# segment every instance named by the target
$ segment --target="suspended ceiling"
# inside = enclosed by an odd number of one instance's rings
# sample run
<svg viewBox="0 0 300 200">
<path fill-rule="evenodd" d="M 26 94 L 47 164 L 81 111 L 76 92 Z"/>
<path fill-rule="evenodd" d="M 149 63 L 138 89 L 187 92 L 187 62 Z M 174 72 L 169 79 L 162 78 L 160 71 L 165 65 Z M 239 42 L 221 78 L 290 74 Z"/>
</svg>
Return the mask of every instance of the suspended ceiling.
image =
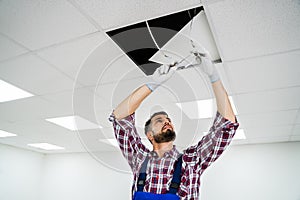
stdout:
<svg viewBox="0 0 300 200">
<path fill-rule="evenodd" d="M 15 1 L 1 0 L 0 7 L 0 79 L 12 84 L 33 94 L 33 97 L 0 103 L 0 129 L 17 135 L 16 137 L 0 138 L 0 143 L 44 153 L 52 153 L 117 151 L 115 147 L 99 140 L 113 137 L 111 124 L 106 120 L 113 108 L 134 89 L 150 80 L 145 75 L 106 34 L 106 32 L 122 27 L 203 5 L 214 38 L 223 64 L 218 66 L 223 82 L 229 94 L 233 99 L 238 112 L 238 117 L 247 139 L 234 141 L 233 145 L 300 141 L 300 67 L 300 1 L 261 0 L 251 1 L 218 0 L 212 1 L 173 1 L 171 5 L 168 1 L 86 1 L 82 0 L 56 1 Z M 163 87 L 159 89 L 146 100 L 136 114 L 138 130 L 143 134 L 142 127 L 150 112 L 161 107 L 167 110 L 174 119 L 175 126 L 178 131 L 177 146 L 184 147 L 198 140 L 209 127 L 212 119 L 191 120 L 177 107 L 176 103 L 212 98 L 212 93 L 208 85 L 192 70 L 185 70 L 177 74 Z M 50 118 L 73 115 L 77 114 L 103 127 L 99 129 L 83 130 L 76 133 L 44 120 Z M 32 148 L 27 143 L 45 142 L 64 147 L 64 150 L 48 151 Z"/>
</svg>

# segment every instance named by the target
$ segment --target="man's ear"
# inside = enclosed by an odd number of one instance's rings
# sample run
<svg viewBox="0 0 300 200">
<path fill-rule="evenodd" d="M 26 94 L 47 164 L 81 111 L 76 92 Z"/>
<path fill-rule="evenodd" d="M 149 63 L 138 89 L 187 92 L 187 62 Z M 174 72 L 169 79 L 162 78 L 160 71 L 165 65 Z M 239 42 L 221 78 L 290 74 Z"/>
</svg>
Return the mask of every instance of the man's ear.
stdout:
<svg viewBox="0 0 300 200">
<path fill-rule="evenodd" d="M 151 141 L 153 138 L 153 132 L 152 131 L 148 131 L 146 135 L 149 140 Z"/>
<path fill-rule="evenodd" d="M 151 137 L 153 137 L 153 132 L 152 131 L 148 131 L 146 135 L 149 140 Z"/>
</svg>

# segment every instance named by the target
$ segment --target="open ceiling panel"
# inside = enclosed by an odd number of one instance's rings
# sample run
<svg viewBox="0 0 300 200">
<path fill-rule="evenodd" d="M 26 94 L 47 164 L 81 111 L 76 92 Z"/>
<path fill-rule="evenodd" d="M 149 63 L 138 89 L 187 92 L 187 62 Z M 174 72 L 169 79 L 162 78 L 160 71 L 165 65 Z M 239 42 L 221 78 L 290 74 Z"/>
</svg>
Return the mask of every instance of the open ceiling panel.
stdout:
<svg viewBox="0 0 300 200">
<path fill-rule="evenodd" d="M 210 51 L 214 60 L 219 60 L 220 57 L 213 38 L 202 6 L 153 19 L 128 26 L 106 32 L 112 39 L 141 70 L 147 75 L 151 75 L 155 70 L 158 67 L 163 63 L 172 63 L 181 59 L 190 53 L 192 47 L 191 44 L 190 39 L 192 39 L 196 45 L 201 44 Z M 158 46 L 161 50 L 160 52 L 157 46 Z M 149 29 L 147 26 L 148 22 Z"/>
</svg>

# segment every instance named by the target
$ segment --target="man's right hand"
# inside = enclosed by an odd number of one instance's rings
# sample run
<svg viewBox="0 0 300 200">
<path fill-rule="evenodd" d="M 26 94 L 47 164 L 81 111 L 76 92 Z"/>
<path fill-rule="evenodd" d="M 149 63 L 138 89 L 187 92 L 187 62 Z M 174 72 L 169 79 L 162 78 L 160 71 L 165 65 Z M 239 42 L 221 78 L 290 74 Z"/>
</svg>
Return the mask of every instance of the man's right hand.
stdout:
<svg viewBox="0 0 300 200">
<path fill-rule="evenodd" d="M 151 81 L 150 82 L 146 84 L 151 91 L 153 91 L 162 84 L 166 82 L 168 80 L 174 75 L 175 71 L 176 70 L 172 67 L 171 67 L 172 65 L 163 64 L 158 68 L 155 71 L 151 77 Z"/>
</svg>

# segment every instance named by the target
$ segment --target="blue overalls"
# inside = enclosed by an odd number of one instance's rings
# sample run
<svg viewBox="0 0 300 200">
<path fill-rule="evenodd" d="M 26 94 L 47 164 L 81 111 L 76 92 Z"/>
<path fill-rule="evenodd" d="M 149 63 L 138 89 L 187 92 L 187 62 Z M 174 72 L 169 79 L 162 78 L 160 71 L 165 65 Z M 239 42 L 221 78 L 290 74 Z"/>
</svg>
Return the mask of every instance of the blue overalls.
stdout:
<svg viewBox="0 0 300 200">
<path fill-rule="evenodd" d="M 143 191 L 145 184 L 147 173 L 146 175 L 146 170 L 149 159 L 148 156 L 145 160 L 142 165 L 137 184 L 137 191 L 134 193 L 133 200 L 180 200 L 180 197 L 176 195 L 178 189 L 181 181 L 181 176 L 182 158 L 182 154 L 175 163 L 174 167 L 175 165 L 173 176 L 169 190 L 166 194 L 156 194 L 152 193 L 144 192 Z"/>
</svg>

